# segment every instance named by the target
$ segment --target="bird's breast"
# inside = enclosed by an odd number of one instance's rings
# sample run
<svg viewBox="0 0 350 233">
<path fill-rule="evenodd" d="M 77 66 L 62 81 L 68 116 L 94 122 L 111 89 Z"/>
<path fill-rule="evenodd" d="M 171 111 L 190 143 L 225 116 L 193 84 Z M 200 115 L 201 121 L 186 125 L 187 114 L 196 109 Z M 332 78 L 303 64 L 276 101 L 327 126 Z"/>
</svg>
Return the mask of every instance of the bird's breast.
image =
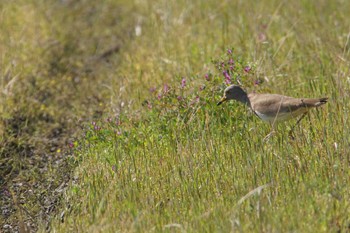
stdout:
<svg viewBox="0 0 350 233">
<path fill-rule="evenodd" d="M 271 123 L 275 120 L 276 116 L 267 115 L 259 112 L 258 111 L 254 111 L 255 114 L 262 120 L 266 122 L 270 122 Z"/>
<path fill-rule="evenodd" d="M 275 114 L 268 114 L 262 113 L 258 111 L 254 111 L 257 116 L 262 120 L 266 122 L 272 123 L 276 122 L 280 122 L 284 121 L 289 120 L 296 117 L 301 114 L 306 112 L 308 110 L 305 108 L 301 108 L 297 110 L 292 112 L 279 112 Z"/>
</svg>

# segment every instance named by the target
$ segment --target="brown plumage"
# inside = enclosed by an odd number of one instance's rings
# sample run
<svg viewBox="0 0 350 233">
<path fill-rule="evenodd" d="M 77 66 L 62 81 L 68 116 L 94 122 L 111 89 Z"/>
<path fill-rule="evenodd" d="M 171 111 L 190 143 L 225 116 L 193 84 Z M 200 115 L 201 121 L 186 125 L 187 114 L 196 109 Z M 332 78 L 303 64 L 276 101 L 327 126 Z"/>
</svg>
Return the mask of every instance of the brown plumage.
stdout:
<svg viewBox="0 0 350 233">
<path fill-rule="evenodd" d="M 261 94 L 253 93 L 247 94 L 240 86 L 236 85 L 231 85 L 225 89 L 223 98 L 221 100 L 218 105 L 228 100 L 234 99 L 245 104 L 252 109 L 253 112 L 261 119 L 268 122 L 273 123 L 280 121 L 288 120 L 296 117 L 307 112 L 311 108 L 319 107 L 327 102 L 328 98 L 296 98 L 275 94 Z"/>
</svg>

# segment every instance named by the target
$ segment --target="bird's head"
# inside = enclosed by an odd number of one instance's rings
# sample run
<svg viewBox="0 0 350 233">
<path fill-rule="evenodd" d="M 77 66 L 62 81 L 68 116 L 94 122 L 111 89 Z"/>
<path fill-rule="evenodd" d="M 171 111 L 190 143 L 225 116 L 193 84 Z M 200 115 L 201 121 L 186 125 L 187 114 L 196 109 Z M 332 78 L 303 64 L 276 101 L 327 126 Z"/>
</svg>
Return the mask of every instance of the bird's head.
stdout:
<svg viewBox="0 0 350 233">
<path fill-rule="evenodd" d="M 217 105 L 221 105 L 224 102 L 229 100 L 234 99 L 241 102 L 246 103 L 247 99 L 247 94 L 240 86 L 236 85 L 231 85 L 224 90 L 224 94 L 222 98 L 217 104 Z"/>
</svg>

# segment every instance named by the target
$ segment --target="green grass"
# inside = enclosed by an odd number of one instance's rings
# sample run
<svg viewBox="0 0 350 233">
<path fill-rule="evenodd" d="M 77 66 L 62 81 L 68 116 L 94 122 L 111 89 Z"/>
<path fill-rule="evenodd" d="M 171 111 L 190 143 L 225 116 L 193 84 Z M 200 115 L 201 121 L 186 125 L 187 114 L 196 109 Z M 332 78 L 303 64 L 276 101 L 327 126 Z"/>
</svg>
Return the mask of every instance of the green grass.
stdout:
<svg viewBox="0 0 350 233">
<path fill-rule="evenodd" d="M 125 79 L 125 91 L 111 102 L 122 119 L 122 124 L 116 127 L 101 120 L 99 130 L 87 129 L 88 136 L 81 141 L 81 149 L 77 150 L 80 166 L 76 171 L 81 180 L 67 193 L 71 207 L 63 224 L 53 224 L 53 229 L 58 231 L 121 232 L 179 231 L 194 232 L 226 232 L 230 231 L 255 232 L 347 232 L 350 223 L 349 182 L 349 127 L 348 78 L 349 40 L 346 7 L 340 2 L 316 2 L 304 1 L 297 3 L 265 1 L 258 2 L 248 1 L 236 3 L 209 1 L 183 1 L 177 2 L 153 1 L 148 3 L 135 1 L 135 16 L 141 18 L 142 35 L 132 42 L 117 71 Z M 269 131 L 269 126 L 248 114 L 244 107 L 233 103 L 218 108 L 215 104 L 222 92 L 222 84 L 205 81 L 204 74 L 214 69 L 210 61 L 219 56 L 230 46 L 234 46 L 235 54 L 257 64 L 254 78 L 266 81 L 256 90 L 283 93 L 288 95 L 313 97 L 330 96 L 330 101 L 324 108 L 311 112 L 310 117 L 302 122 L 296 133 L 296 140 L 290 140 L 286 133 L 292 123 L 279 126 L 279 133 L 266 143 L 262 139 Z M 186 77 L 188 82 L 186 95 L 189 103 L 200 85 L 205 84 L 209 90 L 199 95 L 202 103 L 183 109 L 170 97 L 157 105 L 156 97 L 149 93 L 149 88 L 155 86 L 160 93 L 164 83 L 169 84 L 175 92 L 180 93 L 181 77 Z M 139 104 L 146 100 L 155 105 L 152 110 Z M 126 103 L 126 107 L 118 108 L 120 102 Z"/>
<path fill-rule="evenodd" d="M 72 199 L 71 215 L 66 217 L 65 223 L 57 226 L 62 231 L 72 230 L 77 231 L 138 231 L 142 232 L 157 231 L 165 231 L 173 227 L 185 231 L 208 232 L 238 230 L 245 232 L 278 232 L 293 231 L 312 232 L 316 230 L 322 232 L 346 230 L 349 219 L 349 175 L 346 149 L 342 145 L 349 143 L 340 134 L 348 129 L 339 128 L 340 132 L 334 132 L 335 125 L 340 125 L 340 122 L 326 120 L 333 110 L 329 107 L 313 113 L 302 125 L 306 129 L 298 129 L 296 141 L 290 140 L 284 131 L 287 127 L 280 127 L 281 132 L 268 142 L 264 142 L 263 138 L 270 128 L 253 117 L 246 117 L 244 109 L 234 104 L 229 104 L 227 109 L 218 108 L 213 101 L 205 102 L 184 110 L 170 107 L 170 98 L 163 101 L 168 104 L 166 108 L 153 109 L 141 119 L 121 119 L 122 124 L 99 122 L 100 129 L 89 129 L 78 154 L 82 161 L 78 171 L 82 178 L 79 185 L 74 185 L 69 195 Z M 314 127 L 306 127 L 310 123 Z M 234 111 L 233 107 L 240 109 Z"/>
<path fill-rule="evenodd" d="M 345 232 L 349 230 L 350 219 L 349 120 L 349 19 L 348 15 L 349 3 L 345 1 L 300 1 L 296 2 L 256 1 L 138 1 L 124 1 L 105 1 L 97 6 L 88 6 L 89 0 L 78 5 L 87 11 L 80 12 L 78 8 L 63 11 L 68 14 L 56 21 L 61 33 L 53 34 L 65 42 L 80 41 L 66 46 L 68 54 L 63 53 L 55 71 L 71 66 L 80 68 L 80 62 L 90 67 L 84 58 L 100 45 L 98 38 L 114 34 L 107 29 L 114 21 L 110 18 L 115 8 L 127 9 L 120 18 L 128 18 L 128 30 L 119 34 L 131 36 L 132 40 L 123 42 L 124 46 L 118 55 L 110 57 L 109 63 L 92 67 L 93 75 L 85 74 L 81 68 L 77 72 L 92 82 L 85 82 L 81 96 L 98 86 L 103 106 L 95 105 L 110 112 L 95 123 L 102 129 L 95 129 L 89 120 L 85 124 L 85 136 L 76 141 L 75 157 L 79 165 L 75 171 L 75 178 L 65 192 L 64 222 L 58 216 L 51 224 L 52 232 L 175 232 L 179 231 L 192 232 Z M 262 141 L 271 128 L 248 112 L 245 107 L 233 102 L 217 108 L 216 104 L 222 93 L 224 79 L 211 61 L 219 58 L 230 47 L 235 48 L 234 55 L 242 57 L 242 64 L 255 64 L 254 73 L 242 78 L 249 91 L 280 93 L 297 97 L 330 97 L 329 103 L 318 110 L 313 110 L 295 131 L 296 140 L 289 140 L 287 132 L 294 122 L 279 125 L 277 134 L 267 142 Z M 172 88 L 160 101 L 156 95 L 162 93 L 165 84 Z M 77 108 L 84 116 L 94 115 L 93 106 L 84 114 L 84 108 Z M 205 81 L 204 74 L 213 73 L 212 81 Z M 184 76 L 187 82 L 184 90 L 179 87 Z M 135 27 L 143 29 L 140 36 L 135 35 Z M 256 87 L 251 83 L 258 79 L 264 82 Z M 183 103 L 177 100 L 178 95 L 183 96 Z M 121 124 L 114 124 L 117 116 Z M 148 90 L 156 87 L 155 94 Z M 73 23 L 74 27 L 67 26 L 67 22 Z M 84 21 L 76 20 L 85 15 Z M 198 89 L 205 85 L 204 92 Z M 95 12 L 96 18 L 88 13 Z"/>
</svg>

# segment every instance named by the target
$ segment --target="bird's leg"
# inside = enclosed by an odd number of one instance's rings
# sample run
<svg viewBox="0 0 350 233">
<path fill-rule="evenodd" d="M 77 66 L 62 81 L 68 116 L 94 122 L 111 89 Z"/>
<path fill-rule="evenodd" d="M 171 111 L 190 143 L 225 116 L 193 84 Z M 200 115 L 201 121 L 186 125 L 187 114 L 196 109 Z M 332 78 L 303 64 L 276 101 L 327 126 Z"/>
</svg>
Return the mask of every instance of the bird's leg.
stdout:
<svg viewBox="0 0 350 233">
<path fill-rule="evenodd" d="M 278 115 L 280 111 L 282 104 L 283 98 L 282 98 L 277 112 L 275 117 L 273 121 L 269 123 L 271 123 L 271 129 L 270 133 L 266 136 L 265 137 L 263 140 L 266 141 L 275 133 L 274 128 L 274 126 L 278 117 Z"/>
<path fill-rule="evenodd" d="M 289 132 L 289 136 L 292 137 L 293 140 L 294 138 L 292 135 L 292 134 L 295 128 L 300 122 L 307 114 L 307 112 L 305 113 L 300 117 L 296 123 Z"/>
</svg>

